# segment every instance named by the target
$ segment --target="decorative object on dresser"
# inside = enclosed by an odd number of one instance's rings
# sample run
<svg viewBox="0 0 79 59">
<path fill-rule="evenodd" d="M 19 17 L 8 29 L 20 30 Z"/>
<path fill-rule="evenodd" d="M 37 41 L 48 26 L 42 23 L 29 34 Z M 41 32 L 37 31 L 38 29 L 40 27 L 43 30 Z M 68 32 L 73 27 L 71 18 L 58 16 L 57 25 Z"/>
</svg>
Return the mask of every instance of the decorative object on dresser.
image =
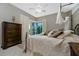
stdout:
<svg viewBox="0 0 79 59">
<path fill-rule="evenodd" d="M 72 56 L 79 56 L 79 43 L 73 42 L 69 42 L 70 50 L 71 57 Z"/>
<path fill-rule="evenodd" d="M 21 37 L 21 26 L 23 25 L 20 24 L 8 22 L 2 22 L 2 46 L 0 46 L 4 49 L 5 49 L 12 46 L 19 44 L 23 43 L 22 42 Z"/>
</svg>

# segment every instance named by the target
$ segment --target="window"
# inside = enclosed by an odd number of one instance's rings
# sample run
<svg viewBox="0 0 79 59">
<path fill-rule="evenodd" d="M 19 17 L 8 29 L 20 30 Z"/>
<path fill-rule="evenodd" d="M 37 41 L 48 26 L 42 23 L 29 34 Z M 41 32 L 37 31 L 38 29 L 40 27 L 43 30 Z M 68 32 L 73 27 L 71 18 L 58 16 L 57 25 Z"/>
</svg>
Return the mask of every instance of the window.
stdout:
<svg viewBox="0 0 79 59">
<path fill-rule="evenodd" d="M 42 22 L 38 21 L 32 21 L 30 27 L 29 28 L 31 29 L 29 29 L 32 35 L 39 34 L 42 32 Z"/>
</svg>

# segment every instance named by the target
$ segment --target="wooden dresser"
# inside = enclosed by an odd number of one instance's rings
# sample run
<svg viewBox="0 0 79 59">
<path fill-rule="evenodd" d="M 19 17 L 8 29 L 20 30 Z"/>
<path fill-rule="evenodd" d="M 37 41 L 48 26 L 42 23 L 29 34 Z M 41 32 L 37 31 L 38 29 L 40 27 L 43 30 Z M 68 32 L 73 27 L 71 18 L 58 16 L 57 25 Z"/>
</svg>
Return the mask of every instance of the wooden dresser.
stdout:
<svg viewBox="0 0 79 59">
<path fill-rule="evenodd" d="M 8 22 L 2 22 L 2 46 L 0 46 L 4 49 L 8 48 L 9 47 L 14 46 L 14 45 L 22 43 L 21 38 L 21 24 L 14 23 Z"/>
</svg>

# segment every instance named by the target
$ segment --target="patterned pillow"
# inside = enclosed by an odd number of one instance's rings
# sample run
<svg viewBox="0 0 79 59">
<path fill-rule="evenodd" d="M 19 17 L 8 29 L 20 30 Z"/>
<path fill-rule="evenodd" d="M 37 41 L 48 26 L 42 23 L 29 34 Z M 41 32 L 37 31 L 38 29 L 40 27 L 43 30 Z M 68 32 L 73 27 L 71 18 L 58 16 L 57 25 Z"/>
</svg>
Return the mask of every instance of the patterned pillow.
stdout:
<svg viewBox="0 0 79 59">
<path fill-rule="evenodd" d="M 63 33 L 62 31 L 58 31 L 56 32 L 51 36 L 55 38 L 56 38 Z"/>
<path fill-rule="evenodd" d="M 57 31 L 53 31 L 53 30 L 49 32 L 48 35 L 48 36 L 52 36 L 52 34 L 53 34 Z"/>
<path fill-rule="evenodd" d="M 62 39 L 66 37 L 67 36 L 71 35 L 73 31 L 67 30 L 68 31 L 64 31 L 63 34 L 58 36 L 57 38 Z"/>
</svg>

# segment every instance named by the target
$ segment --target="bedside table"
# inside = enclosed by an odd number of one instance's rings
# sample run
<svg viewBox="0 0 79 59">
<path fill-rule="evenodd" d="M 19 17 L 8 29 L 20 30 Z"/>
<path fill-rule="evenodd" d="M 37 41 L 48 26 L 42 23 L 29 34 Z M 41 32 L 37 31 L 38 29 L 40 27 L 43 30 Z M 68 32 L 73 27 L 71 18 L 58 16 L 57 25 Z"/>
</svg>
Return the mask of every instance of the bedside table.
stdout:
<svg viewBox="0 0 79 59">
<path fill-rule="evenodd" d="M 79 43 L 73 42 L 69 42 L 70 52 L 71 56 L 79 56 Z"/>
</svg>

